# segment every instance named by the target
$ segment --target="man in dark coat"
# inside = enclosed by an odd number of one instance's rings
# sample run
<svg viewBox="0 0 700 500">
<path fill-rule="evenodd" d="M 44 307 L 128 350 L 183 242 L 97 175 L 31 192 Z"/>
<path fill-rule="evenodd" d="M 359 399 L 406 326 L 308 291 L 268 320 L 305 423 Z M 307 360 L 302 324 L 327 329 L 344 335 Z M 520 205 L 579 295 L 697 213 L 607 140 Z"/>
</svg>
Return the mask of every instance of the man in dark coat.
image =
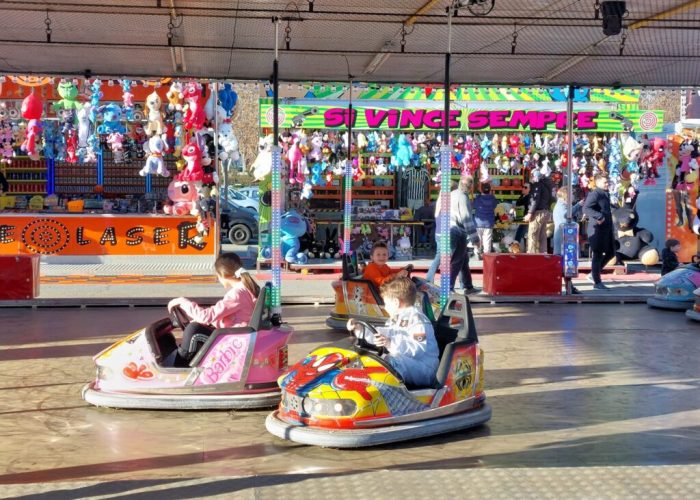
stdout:
<svg viewBox="0 0 700 500">
<path fill-rule="evenodd" d="M 583 208 L 584 215 L 588 218 L 587 233 L 591 249 L 592 269 L 588 279 L 593 282 L 595 289 L 605 290 L 610 289 L 601 282 L 601 271 L 605 264 L 615 256 L 612 216 L 608 186 L 608 178 L 600 174 L 594 177 L 596 188 L 588 193 Z"/>
<path fill-rule="evenodd" d="M 547 253 L 547 236 L 546 231 L 547 225 L 552 219 L 551 207 L 553 195 L 553 185 L 549 177 L 543 175 L 538 169 L 534 169 L 531 173 L 532 187 L 532 192 L 527 213 L 523 220 L 528 223 L 528 234 L 527 253 Z"/>
</svg>

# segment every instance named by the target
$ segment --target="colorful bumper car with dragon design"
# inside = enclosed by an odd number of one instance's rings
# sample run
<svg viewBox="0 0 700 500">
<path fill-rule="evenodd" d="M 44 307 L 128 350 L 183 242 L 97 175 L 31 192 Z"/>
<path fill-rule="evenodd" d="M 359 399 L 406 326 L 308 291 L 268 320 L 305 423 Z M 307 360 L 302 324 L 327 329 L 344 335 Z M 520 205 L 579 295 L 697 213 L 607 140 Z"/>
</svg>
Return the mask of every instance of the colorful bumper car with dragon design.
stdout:
<svg viewBox="0 0 700 500">
<path fill-rule="evenodd" d="M 361 339 L 348 338 L 336 344 L 314 350 L 278 380 L 283 393 L 279 408 L 268 416 L 266 422 L 267 430 L 278 437 L 304 444 L 336 448 L 357 448 L 425 437 L 474 427 L 484 423 L 491 418 L 491 408 L 485 401 L 483 386 L 483 352 L 480 348 L 471 307 L 466 297 L 453 294 L 436 323 L 435 332 L 440 354 L 440 362 L 434 383 L 428 387 L 409 387 L 389 364 L 374 351 L 378 349 Z M 372 330 L 370 324 L 362 323 L 363 327 Z"/>
</svg>

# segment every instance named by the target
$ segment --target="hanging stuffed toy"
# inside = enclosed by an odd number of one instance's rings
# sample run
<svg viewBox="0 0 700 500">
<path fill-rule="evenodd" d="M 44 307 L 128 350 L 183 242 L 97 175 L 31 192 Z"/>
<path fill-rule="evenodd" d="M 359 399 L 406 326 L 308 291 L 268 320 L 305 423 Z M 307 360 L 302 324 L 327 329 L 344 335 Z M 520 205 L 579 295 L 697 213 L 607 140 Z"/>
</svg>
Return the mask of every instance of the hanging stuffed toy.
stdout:
<svg viewBox="0 0 700 500">
<path fill-rule="evenodd" d="M 220 160 L 226 160 L 237 161 L 240 159 L 238 139 L 234 133 L 232 125 L 229 119 L 226 119 L 219 127 L 218 144 L 223 149 L 219 156 Z"/>
<path fill-rule="evenodd" d="M 62 110 L 78 110 L 82 107 L 81 103 L 77 101 L 78 89 L 75 83 L 71 81 L 61 81 L 58 86 L 57 90 L 61 99 L 57 101 L 53 104 L 53 109 L 57 114 Z"/>
<path fill-rule="evenodd" d="M 121 123 L 122 111 L 120 106 L 114 103 L 110 103 L 102 106 L 97 111 L 103 116 L 103 123 L 97 127 L 97 133 L 100 135 L 107 135 L 116 132 L 123 134 L 126 133 L 126 127 Z"/>
<path fill-rule="evenodd" d="M 168 149 L 167 142 L 160 136 L 157 135 L 150 138 L 144 147 L 148 152 L 148 156 L 144 167 L 140 170 L 139 175 L 144 176 L 148 174 L 157 174 L 166 177 L 170 177 L 170 172 L 166 167 L 163 160 L 163 156 Z"/>
<path fill-rule="evenodd" d="M 292 139 L 292 144 L 287 154 L 287 159 L 289 163 L 289 181 L 292 185 L 296 183 L 303 184 L 304 182 L 304 174 L 302 166 L 302 162 L 303 156 L 299 147 L 300 138 L 296 136 Z"/>
<path fill-rule="evenodd" d="M 658 170 L 663 164 L 665 155 L 666 141 L 659 137 L 658 137 L 649 142 L 649 151 L 644 160 L 642 169 L 642 173 L 644 180 L 644 185 L 656 185 L 656 179 L 660 177 Z"/>
<path fill-rule="evenodd" d="M 65 144 L 66 156 L 65 161 L 69 163 L 76 163 L 78 160 L 78 149 L 77 134 L 74 128 L 69 130 L 65 139 Z"/>
<path fill-rule="evenodd" d="M 196 138 L 193 138 L 182 151 L 182 157 L 186 163 L 185 169 L 177 175 L 177 179 L 182 181 L 201 182 L 204 176 L 204 173 L 201 161 L 202 151 Z"/>
<path fill-rule="evenodd" d="M 237 93 L 233 89 L 231 83 L 225 83 L 218 93 L 219 103 L 226 113 L 226 115 L 229 119 L 233 114 L 233 111 L 237 103 L 238 97 Z"/>
<path fill-rule="evenodd" d="M 254 162 L 252 163 L 251 168 L 254 178 L 259 181 L 263 179 L 271 173 L 272 161 L 272 148 L 274 144 L 274 136 L 271 134 L 259 140 L 259 153 Z"/>
<path fill-rule="evenodd" d="M 183 119 L 183 124 L 186 130 L 202 130 L 206 118 L 203 107 L 202 98 L 203 89 L 201 84 L 195 81 L 190 81 L 185 86 L 183 90 L 183 97 L 186 103 L 185 112 Z"/>
<path fill-rule="evenodd" d="M 167 107 L 169 111 L 182 111 L 182 106 L 181 102 L 184 98 L 182 90 L 183 90 L 181 82 L 175 81 L 171 85 L 166 95 L 169 103 Z"/>
<path fill-rule="evenodd" d="M 412 151 L 411 144 L 406 134 L 400 134 L 397 141 L 396 154 L 395 152 L 396 160 L 396 165 L 400 167 L 406 167 L 410 165 L 412 155 Z"/>
<path fill-rule="evenodd" d="M 21 112 L 22 117 L 28 120 L 25 136 L 20 148 L 33 160 L 39 160 L 39 155 L 37 149 L 37 142 L 41 130 L 40 121 L 43 110 L 43 104 L 40 98 L 33 92 L 22 101 Z"/>
<path fill-rule="evenodd" d="M 133 121 L 134 117 L 134 105 L 133 100 L 134 96 L 131 91 L 131 87 L 132 81 L 125 79 L 121 81 L 121 84 L 123 92 L 122 97 L 125 117 L 127 121 Z"/>
<path fill-rule="evenodd" d="M 144 130 L 147 136 L 157 135 L 159 136 L 163 134 L 164 128 L 162 113 L 161 114 L 162 101 L 159 95 L 155 91 L 146 97 L 145 106 L 148 110 L 147 119 L 147 124 Z"/>
<path fill-rule="evenodd" d="M 122 133 L 116 132 L 112 132 L 108 137 L 106 142 L 110 147 L 113 154 L 113 161 L 116 163 L 122 163 L 124 160 L 124 150 L 123 145 L 124 137 Z"/>
</svg>

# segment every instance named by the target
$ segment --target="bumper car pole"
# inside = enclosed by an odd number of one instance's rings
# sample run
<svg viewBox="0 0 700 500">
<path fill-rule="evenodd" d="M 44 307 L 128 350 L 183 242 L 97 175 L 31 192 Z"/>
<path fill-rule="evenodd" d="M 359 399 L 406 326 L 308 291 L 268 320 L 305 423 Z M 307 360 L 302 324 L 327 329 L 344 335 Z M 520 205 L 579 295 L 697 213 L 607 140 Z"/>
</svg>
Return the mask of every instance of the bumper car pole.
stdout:
<svg viewBox="0 0 700 500">
<path fill-rule="evenodd" d="M 562 252 L 566 295 L 572 295 L 574 290 L 572 279 L 578 275 L 578 263 L 579 247 L 577 227 L 571 227 L 573 220 L 572 214 L 573 204 L 573 186 L 572 182 L 573 176 L 573 102 L 575 87 L 571 84 L 567 89 L 567 106 L 566 110 L 567 122 L 567 159 L 568 159 L 566 172 L 567 194 L 566 232 L 576 232 L 576 238 L 564 238 L 566 242 L 565 248 Z"/>
<path fill-rule="evenodd" d="M 451 258 L 449 222 L 450 218 L 450 195 L 451 173 L 451 156 L 452 152 L 449 144 L 450 124 L 450 88 L 451 84 L 450 77 L 452 22 L 453 9 L 450 5 L 447 9 L 448 25 L 448 31 L 447 50 L 445 54 L 444 93 L 443 141 L 440 156 L 440 225 L 441 231 L 439 240 L 440 266 L 440 307 L 444 308 L 447 303 L 450 292 L 450 262 Z"/>
<path fill-rule="evenodd" d="M 347 157 L 345 165 L 343 181 L 344 190 L 343 221 L 343 229 L 342 252 L 344 256 L 350 254 L 351 216 L 352 194 L 352 169 L 353 165 L 352 150 L 352 145 L 353 139 L 352 135 L 353 115 L 352 101 L 353 83 L 348 63 L 349 93 L 349 98 L 347 124 L 348 137 L 347 152 Z"/>
<path fill-rule="evenodd" d="M 271 307 L 272 315 L 278 319 L 281 315 L 281 245 L 280 232 L 282 205 L 281 194 L 281 149 L 279 145 L 279 84 L 278 73 L 279 51 L 279 32 L 280 18 L 274 18 L 275 28 L 275 48 L 273 66 L 273 125 L 274 145 L 272 149 L 271 184 L 271 216 L 270 227 L 271 249 L 271 270 L 272 274 Z"/>
</svg>

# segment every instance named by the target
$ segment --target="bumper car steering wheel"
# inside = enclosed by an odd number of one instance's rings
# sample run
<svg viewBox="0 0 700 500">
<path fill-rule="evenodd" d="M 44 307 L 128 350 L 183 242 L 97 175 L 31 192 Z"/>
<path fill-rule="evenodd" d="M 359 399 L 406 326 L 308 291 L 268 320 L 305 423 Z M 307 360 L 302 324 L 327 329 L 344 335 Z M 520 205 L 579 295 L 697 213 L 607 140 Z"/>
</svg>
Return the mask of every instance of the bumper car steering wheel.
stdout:
<svg viewBox="0 0 700 500">
<path fill-rule="evenodd" d="M 179 328 L 183 331 L 190 322 L 189 318 L 180 307 L 175 307 L 170 311 L 169 316 L 171 323 L 174 328 Z"/>
<path fill-rule="evenodd" d="M 373 336 L 378 333 L 375 327 L 365 321 L 359 320 L 355 320 L 354 327 L 352 332 L 355 337 L 355 347 L 362 350 L 371 351 L 376 352 L 380 357 L 388 351 L 383 347 L 379 347 L 372 343 L 371 343 L 364 339 L 369 335 Z"/>
</svg>

